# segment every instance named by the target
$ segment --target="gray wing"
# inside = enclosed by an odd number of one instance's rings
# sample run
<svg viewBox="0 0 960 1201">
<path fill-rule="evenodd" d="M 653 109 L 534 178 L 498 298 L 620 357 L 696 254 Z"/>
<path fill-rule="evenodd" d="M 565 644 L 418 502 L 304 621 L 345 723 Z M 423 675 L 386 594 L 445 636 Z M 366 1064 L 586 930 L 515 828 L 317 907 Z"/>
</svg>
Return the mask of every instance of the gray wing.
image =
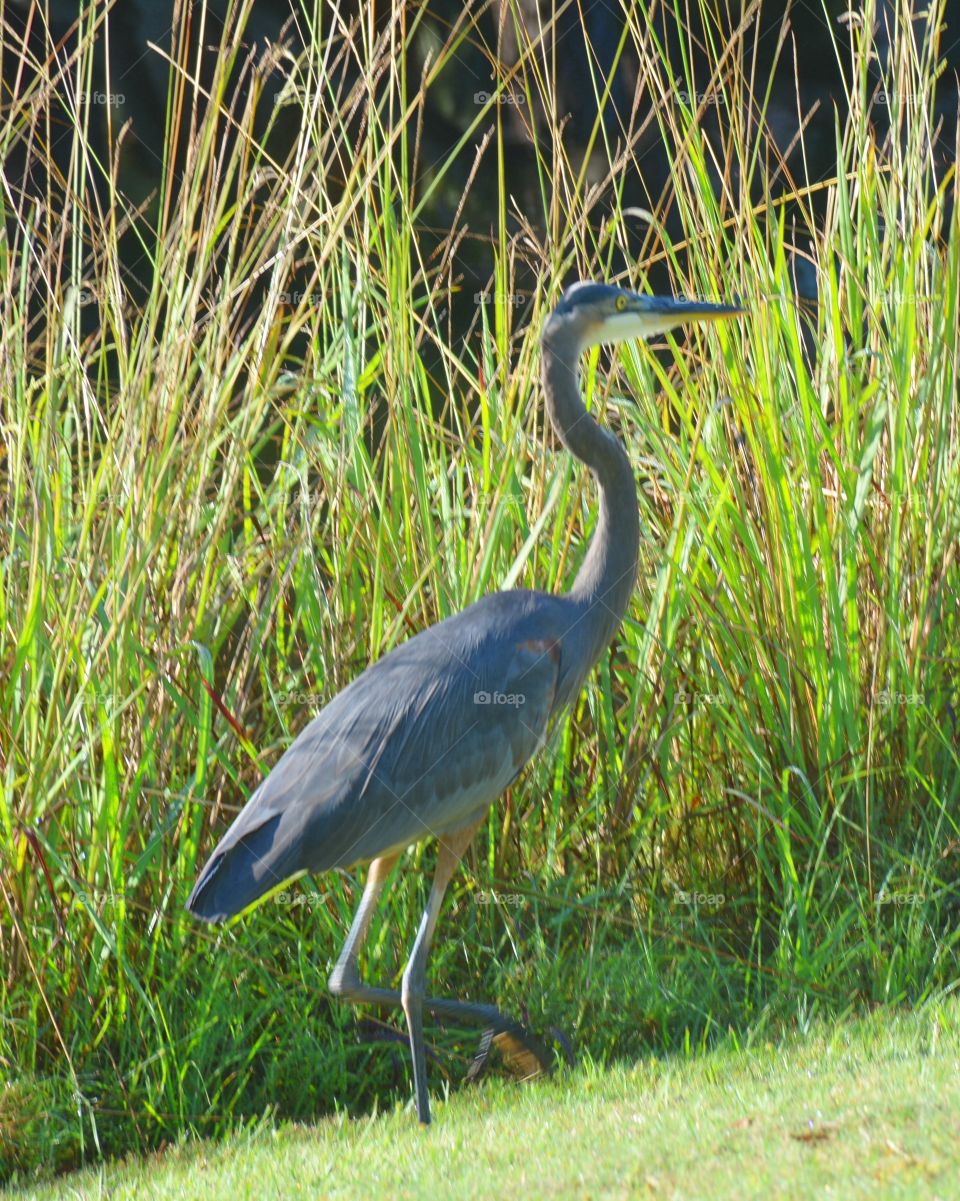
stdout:
<svg viewBox="0 0 960 1201">
<path fill-rule="evenodd" d="M 366 861 L 429 836 L 459 829 L 480 817 L 541 746 L 546 735 L 560 668 L 559 641 L 522 604 L 505 617 L 506 605 L 480 603 L 417 635 L 366 670 L 305 728 L 258 787 L 206 865 L 186 905 L 196 916 L 216 922 L 239 912 L 263 894 L 296 875 Z"/>
</svg>

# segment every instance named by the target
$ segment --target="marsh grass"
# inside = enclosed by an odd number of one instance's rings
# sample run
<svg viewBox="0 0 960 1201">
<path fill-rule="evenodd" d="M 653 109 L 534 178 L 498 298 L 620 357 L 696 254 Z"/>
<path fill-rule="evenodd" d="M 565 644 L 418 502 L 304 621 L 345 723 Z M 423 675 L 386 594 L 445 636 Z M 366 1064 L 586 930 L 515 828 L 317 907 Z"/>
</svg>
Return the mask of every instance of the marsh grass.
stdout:
<svg viewBox="0 0 960 1201">
<path fill-rule="evenodd" d="M 815 1013 L 940 996 L 956 983 L 958 819 L 958 242 L 954 175 L 937 181 L 930 152 L 938 44 L 897 26 L 885 66 L 870 58 L 869 22 L 850 29 L 847 106 L 837 114 L 837 177 L 815 184 L 791 178 L 770 139 L 743 31 L 711 47 L 711 79 L 677 78 L 636 8 L 624 44 L 641 64 L 651 99 L 616 138 L 598 121 L 588 156 L 574 160 L 559 131 L 551 21 L 533 40 L 518 26 L 519 66 L 501 69 L 497 89 L 519 89 L 539 150 L 541 210 L 524 216 L 512 204 L 500 103 L 488 101 L 444 162 L 422 165 L 416 155 L 426 95 L 479 32 L 473 7 L 441 35 L 421 74 L 407 75 L 424 8 L 381 33 L 319 4 L 302 9 L 308 52 L 250 54 L 240 39 L 248 3 L 234 6 L 208 81 L 197 87 L 184 36 L 175 36 L 163 167 L 157 192 L 135 212 L 115 181 L 123 131 L 111 128 L 107 159 L 94 156 L 80 90 L 93 74 L 94 23 L 56 75 L 51 60 L 3 112 L 0 145 L 42 147 L 53 111 L 72 133 L 68 176 L 49 168 L 45 195 L 28 201 L 3 187 L 0 512 L 0 826 L 1 1160 L 5 1171 L 55 1167 L 196 1131 L 213 1135 L 271 1110 L 295 1119 L 408 1091 L 406 1059 L 387 1022 L 329 1006 L 323 984 L 358 896 L 360 871 L 297 884 L 224 933 L 193 925 L 182 907 L 199 865 L 251 790 L 304 723 L 365 665 L 411 634 L 500 586 L 568 587 L 592 524 L 591 479 L 556 451 L 539 403 L 537 329 L 566 280 L 613 276 L 627 246 L 621 196 L 643 122 L 655 121 L 674 163 L 673 182 L 624 281 L 666 260 L 677 292 L 741 298 L 743 322 L 584 362 L 584 389 L 635 461 L 643 529 L 641 583 L 625 626 L 546 752 L 491 813 L 448 902 L 430 969 L 439 986 L 563 1028 L 596 1058 L 698 1049 L 720 1032 L 806 1027 Z M 499 172 L 488 281 L 457 277 L 458 225 L 427 253 L 423 214 L 477 140 Z M 370 976 L 395 981 L 415 932 L 433 849 L 410 851 L 374 925 L 365 962 Z M 433 1074 L 459 1081 L 473 1044 L 439 1030 Z M 462 289 L 487 294 L 465 339 L 454 337 L 450 315 Z M 151 284 L 144 295 L 128 288 L 119 245 L 135 238 Z M 818 303 L 799 304 L 792 282 L 798 253 L 816 273 Z M 292 142 L 277 133 L 287 103 L 304 113 Z M 682 218 L 684 238 L 668 240 L 661 223 L 668 202 Z M 889 134 L 874 121 L 881 90 Z M 704 120 L 705 95 L 723 134 Z"/>
</svg>

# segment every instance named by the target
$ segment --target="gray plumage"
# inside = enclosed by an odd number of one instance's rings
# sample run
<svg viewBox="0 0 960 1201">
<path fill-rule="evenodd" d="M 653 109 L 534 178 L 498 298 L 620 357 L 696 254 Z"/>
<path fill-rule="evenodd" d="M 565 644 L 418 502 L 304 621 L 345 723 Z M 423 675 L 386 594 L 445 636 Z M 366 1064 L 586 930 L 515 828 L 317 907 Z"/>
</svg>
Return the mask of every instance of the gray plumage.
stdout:
<svg viewBox="0 0 960 1201">
<path fill-rule="evenodd" d="M 372 665 L 339 694 L 304 729 L 253 795 L 218 847 L 187 903 L 194 915 L 215 922 L 231 916 L 295 874 L 348 866 L 466 825 L 483 814 L 537 750 L 553 712 L 561 663 L 552 647 L 577 618 L 568 599 L 520 590 L 494 594 L 415 636 Z"/>
<path fill-rule="evenodd" d="M 535 1038 L 493 1007 L 424 997 L 426 955 L 446 884 L 482 816 L 544 743 L 550 722 L 575 696 L 622 621 L 636 580 L 639 525 L 634 474 L 621 444 L 586 412 L 577 385 L 579 356 L 586 347 L 656 334 L 687 320 L 717 319 L 740 313 L 738 307 L 646 297 L 601 283 L 569 287 L 545 324 L 542 337 L 544 394 L 551 423 L 567 450 L 593 470 L 600 494 L 595 532 L 571 591 L 564 596 L 520 589 L 492 594 L 408 640 L 365 670 L 307 725 L 253 794 L 208 861 L 186 904 L 203 921 L 220 922 L 236 914 L 296 875 L 371 861 L 367 887 L 329 986 L 335 995 L 358 1002 L 403 1006 L 410 1032 L 418 1116 L 429 1122 L 422 1024 L 422 1008 L 486 1025 L 526 1049 L 545 1066 L 545 1052 Z M 399 991 L 372 988 L 360 982 L 356 961 L 375 905 L 396 856 L 407 846 L 432 835 L 440 840 L 440 856 L 429 903 Z"/>
</svg>

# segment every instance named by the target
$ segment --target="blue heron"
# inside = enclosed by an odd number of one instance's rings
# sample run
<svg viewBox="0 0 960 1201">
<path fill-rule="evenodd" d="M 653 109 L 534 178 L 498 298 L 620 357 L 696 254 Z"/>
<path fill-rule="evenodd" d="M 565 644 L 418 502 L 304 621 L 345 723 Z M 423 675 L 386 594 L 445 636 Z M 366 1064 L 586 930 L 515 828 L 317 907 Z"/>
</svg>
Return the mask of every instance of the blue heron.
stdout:
<svg viewBox="0 0 960 1201">
<path fill-rule="evenodd" d="M 541 331 L 543 388 L 551 424 L 565 448 L 594 473 L 599 491 L 599 515 L 592 539 L 570 592 L 559 595 L 524 589 L 496 592 L 412 637 L 363 671 L 306 726 L 256 789 L 207 862 L 187 902 L 187 910 L 206 922 L 223 922 L 298 875 L 369 863 L 367 881 L 346 941 L 327 983 L 332 995 L 347 1002 L 403 1007 L 409 1034 L 417 1114 L 422 1124 L 430 1121 L 423 1022 L 424 1011 L 484 1027 L 527 1049 L 543 1067 L 549 1066 L 544 1045 L 494 1006 L 425 996 L 426 961 L 445 890 L 472 837 L 491 806 L 544 744 L 550 721 L 572 701 L 620 625 L 635 585 L 638 558 L 639 514 L 634 474 L 620 441 L 588 415 L 578 389 L 578 360 L 584 349 L 658 334 L 685 322 L 731 317 L 743 311 L 737 306 L 643 296 L 614 286 L 587 282 L 568 287 Z M 428 901 L 399 990 L 369 986 L 359 975 L 357 960 L 388 874 L 404 849 L 430 836 L 439 839 L 438 859 Z"/>
</svg>

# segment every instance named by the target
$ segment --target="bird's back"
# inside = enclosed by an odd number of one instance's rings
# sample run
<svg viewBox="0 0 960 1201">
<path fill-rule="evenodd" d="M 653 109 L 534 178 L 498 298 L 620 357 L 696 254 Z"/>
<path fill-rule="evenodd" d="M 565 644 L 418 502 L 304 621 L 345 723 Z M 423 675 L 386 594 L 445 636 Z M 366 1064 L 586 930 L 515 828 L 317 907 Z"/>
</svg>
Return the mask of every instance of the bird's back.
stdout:
<svg viewBox="0 0 960 1201">
<path fill-rule="evenodd" d="M 482 815 L 541 745 L 558 695 L 563 639 L 575 618 L 564 596 L 519 590 L 493 594 L 408 640 L 364 671 L 308 724 L 258 787 L 206 865 L 186 906 L 198 917 L 213 921 L 228 918 L 292 876 L 363 862 L 427 837 L 462 828 Z"/>
</svg>

